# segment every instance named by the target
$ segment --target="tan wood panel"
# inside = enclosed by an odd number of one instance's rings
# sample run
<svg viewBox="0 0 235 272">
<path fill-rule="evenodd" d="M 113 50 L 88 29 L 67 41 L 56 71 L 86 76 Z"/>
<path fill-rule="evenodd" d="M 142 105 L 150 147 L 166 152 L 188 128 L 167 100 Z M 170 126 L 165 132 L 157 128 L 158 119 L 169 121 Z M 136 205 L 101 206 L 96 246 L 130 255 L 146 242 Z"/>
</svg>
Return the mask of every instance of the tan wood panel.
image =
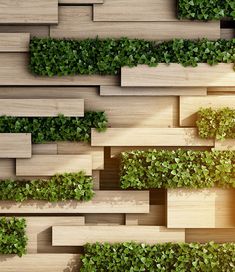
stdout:
<svg viewBox="0 0 235 272">
<path fill-rule="evenodd" d="M 51 176 L 57 174 L 62 174 L 66 172 L 75 172 L 84 171 L 86 175 L 92 175 L 92 157 L 88 155 L 34 155 L 29 159 L 16 159 L 16 176 Z"/>
<path fill-rule="evenodd" d="M 31 148 L 31 134 L 23 133 L 0 133 L 0 158 L 30 158 L 32 153 Z"/>
<path fill-rule="evenodd" d="M 15 178 L 16 170 L 15 163 L 15 159 L 0 159 L 0 179 Z"/>
<path fill-rule="evenodd" d="M 198 135 L 197 129 L 191 128 L 128 128 L 108 128 L 104 133 L 100 133 L 92 129 L 91 140 L 91 145 L 94 146 L 157 146 L 214 146 L 214 140 L 200 139 Z"/>
<path fill-rule="evenodd" d="M 80 4 L 103 4 L 104 0 L 59 0 L 59 4 L 66 4 L 64 5 L 69 4 L 73 5 Z"/>
<path fill-rule="evenodd" d="M 53 272 L 78 271 L 81 266 L 80 255 L 76 254 L 28 254 L 20 258 L 14 255 L 1 255 L 0 258 L 1 271 L 4 272 L 44 272 L 48 271 Z"/>
<path fill-rule="evenodd" d="M 30 33 L 30 36 L 33 37 L 49 37 L 49 26 L 47 25 L 0 25 L 0 32 L 3 33 Z"/>
<path fill-rule="evenodd" d="M 235 37 L 235 29 L 231 28 L 221 28 L 221 39 L 231 39 Z"/>
<path fill-rule="evenodd" d="M 109 242 L 111 243 L 133 241 L 143 243 L 153 244 L 167 242 L 185 242 L 185 229 L 168 229 L 164 227 L 150 226 L 53 226 L 52 231 L 52 242 L 53 246 L 82 246 L 87 243 L 104 242 Z"/>
<path fill-rule="evenodd" d="M 32 154 L 35 155 L 56 155 L 57 153 L 57 143 L 51 143 L 47 144 L 33 144 L 32 147 Z"/>
<path fill-rule="evenodd" d="M 124 214 L 86 214 L 85 216 L 85 220 L 86 224 L 84 225 L 93 225 L 91 226 L 98 225 L 123 225 L 125 224 L 124 220 L 125 222 Z"/>
<path fill-rule="evenodd" d="M 3 214 L 52 214 L 56 213 L 67 214 L 95 213 L 99 214 L 106 213 L 112 214 L 113 213 L 149 213 L 149 191 L 108 191 L 96 191 L 95 195 L 91 201 L 86 202 L 72 201 L 68 201 L 53 203 L 42 201 L 25 201 L 21 203 L 17 203 L 12 201 L 0 201 L 0 213 Z"/>
<path fill-rule="evenodd" d="M 60 20 L 58 26 L 50 26 L 50 35 L 54 38 L 77 38 L 81 39 L 90 38 L 96 38 L 97 36 L 100 38 L 119 38 L 123 37 L 147 39 L 152 40 L 160 40 L 176 38 L 190 38 L 194 39 L 206 37 L 210 39 L 218 39 L 220 36 L 220 26 L 219 22 L 185 22 L 181 21 L 175 22 L 97 22 L 93 21 L 92 6 L 76 6 L 71 7 L 67 6 L 61 6 L 59 9 L 59 16 Z"/>
<path fill-rule="evenodd" d="M 165 64 L 160 64 L 156 67 L 149 67 L 145 65 L 141 65 L 132 68 L 126 67 L 121 68 L 121 85 L 124 87 L 225 87 L 229 87 L 235 86 L 235 76 L 233 68 L 234 64 L 221 63 L 215 66 L 211 66 L 207 64 L 201 63 L 196 67 L 184 67 L 180 64 L 173 63 L 169 65 Z"/>
<path fill-rule="evenodd" d="M 234 150 L 235 152 L 235 139 L 227 139 L 223 140 L 215 140 L 215 145 L 214 149 L 217 150 Z"/>
<path fill-rule="evenodd" d="M 175 190 L 167 190 L 167 227 L 172 228 L 235 228 L 235 216 L 234 218 L 235 210 L 235 189 L 218 189 L 196 190 L 177 189 Z"/>
<path fill-rule="evenodd" d="M 94 190 L 100 190 L 100 171 L 98 170 L 93 170 L 92 173 L 93 182 L 93 186 Z"/>
<path fill-rule="evenodd" d="M 210 87 L 212 88 L 208 88 L 208 94 L 218 95 L 221 94 L 232 94 L 234 93 L 235 95 L 235 87 Z"/>
<path fill-rule="evenodd" d="M 0 33 L 0 52 L 27 52 L 29 51 L 29 47 L 30 35 L 29 33 Z"/>
</svg>

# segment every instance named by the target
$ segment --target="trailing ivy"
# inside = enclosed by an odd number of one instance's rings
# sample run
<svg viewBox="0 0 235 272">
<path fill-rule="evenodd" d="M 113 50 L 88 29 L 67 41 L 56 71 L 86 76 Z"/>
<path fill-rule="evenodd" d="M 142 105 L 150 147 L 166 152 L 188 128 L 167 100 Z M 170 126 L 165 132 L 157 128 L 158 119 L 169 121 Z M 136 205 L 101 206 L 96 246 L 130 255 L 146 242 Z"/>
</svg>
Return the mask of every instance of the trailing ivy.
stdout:
<svg viewBox="0 0 235 272">
<path fill-rule="evenodd" d="M 196 40 L 198 41 L 178 39 L 169 41 L 159 42 L 122 38 L 117 40 L 113 39 L 105 39 L 65 40 L 60 40 L 48 38 L 41 39 L 39 38 L 32 38 L 30 45 L 30 68 L 32 72 L 37 75 L 51 77 L 56 75 L 63 76 L 80 74 L 85 75 L 97 74 L 104 75 L 115 75 L 119 73 L 121 67 L 126 66 L 132 67 L 142 63 L 151 66 L 157 66 L 158 63 L 179 63 L 185 66 L 197 66 L 198 63 L 207 63 L 211 65 L 219 63 L 230 63 L 235 62 L 235 39 L 225 40 L 210 41 L 206 39 Z"/>
<path fill-rule="evenodd" d="M 235 243 L 218 244 L 214 243 L 198 244 L 200 243 L 171 243 L 157 244 L 152 246 L 144 244 L 128 243 L 112 244 L 104 243 L 106 244 L 89 244 L 85 246 L 85 254 L 81 257 L 83 264 L 80 271 L 85 272 L 97 271 L 102 272 L 135 272 L 143 271 L 154 272 L 187 272 L 191 271 L 198 272 L 230 272 L 235 271 Z"/>
<path fill-rule="evenodd" d="M 183 150 L 179 149 L 174 151 L 162 150 L 137 151 L 123 152 L 121 158 L 121 187 L 124 189 L 132 188 L 139 189 L 162 188 L 211 188 L 216 186 L 221 187 L 230 187 L 235 188 L 235 152 L 231 151 L 201 151 Z"/>
<path fill-rule="evenodd" d="M 40 143 L 54 141 L 78 141 L 89 142 L 91 135 L 91 128 L 96 128 L 100 132 L 105 131 L 108 123 L 106 116 L 104 112 L 86 112 L 84 117 L 67 117 L 60 115 L 57 117 L 20 117 L 0 116 L 0 133 L 32 133 L 32 139 L 33 143 Z"/>
<path fill-rule="evenodd" d="M 215 0 L 211 1 L 205 0 L 178 0 L 178 18 L 181 19 L 186 19 L 207 20 L 219 20 L 228 17 L 235 19 L 235 1 L 233 0 Z"/>
<path fill-rule="evenodd" d="M 26 254 L 27 239 L 26 234 L 26 224 L 25 219 L 19 219 L 13 217 L 11 218 L 7 218 L 4 217 L 0 218 L 0 254 L 16 254 L 20 256 Z"/>
<path fill-rule="evenodd" d="M 77 173 L 72 173 L 58 174 L 52 177 L 48 180 L 42 179 L 36 179 L 31 181 L 27 181 L 3 180 L 0 183 L 0 200 L 8 200 L 21 202 L 27 200 L 44 200 L 52 202 L 69 200 L 86 201 L 91 200 L 94 194 L 93 189 L 93 185 L 92 178 L 86 176 L 82 171 Z"/>
<path fill-rule="evenodd" d="M 235 138 L 235 109 L 226 108 L 218 109 L 206 108 L 202 108 L 198 113 L 198 119 L 196 123 L 198 128 L 200 138 L 214 138 L 218 140 L 222 140 L 228 138 Z"/>
</svg>

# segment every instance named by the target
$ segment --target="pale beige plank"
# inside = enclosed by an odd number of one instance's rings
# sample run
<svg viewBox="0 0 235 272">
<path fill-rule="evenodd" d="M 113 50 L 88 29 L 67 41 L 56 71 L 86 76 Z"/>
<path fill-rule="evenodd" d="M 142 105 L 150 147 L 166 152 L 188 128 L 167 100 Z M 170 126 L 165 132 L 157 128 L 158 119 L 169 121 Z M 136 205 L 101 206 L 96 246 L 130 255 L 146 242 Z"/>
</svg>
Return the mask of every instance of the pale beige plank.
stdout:
<svg viewBox="0 0 235 272">
<path fill-rule="evenodd" d="M 83 4 L 103 4 L 104 0 L 59 0 L 59 4 L 66 4 L 64 5 L 68 4 L 72 5 Z"/>
<path fill-rule="evenodd" d="M 130 241 L 141 243 L 145 243 L 152 244 L 168 242 L 185 242 L 185 229 L 168 229 L 164 227 L 150 226 L 52 226 L 52 242 L 53 246 L 82 246 L 87 243 L 104 242 L 116 243 L 120 243 Z"/>
<path fill-rule="evenodd" d="M 75 172 L 84 171 L 88 175 L 92 175 L 92 157 L 88 155 L 34 155 L 29 159 L 16 159 L 16 176 L 51 176 L 57 174 L 62 174 L 66 172 Z"/>
<path fill-rule="evenodd" d="M 208 108 L 210 107 L 214 109 L 218 109 L 226 107 L 234 108 L 235 110 L 235 95 L 209 95 L 205 97 L 204 96 L 200 97 L 189 97 L 191 96 L 180 97 L 180 126 L 196 126 L 197 114 L 197 113 L 200 109 L 201 108 Z"/>
<path fill-rule="evenodd" d="M 1 180 L 9 178 L 15 178 L 16 171 L 15 167 L 16 169 L 15 163 L 15 159 L 0 159 L 0 178 Z"/>
<path fill-rule="evenodd" d="M 31 134 L 23 133 L 0 133 L 0 158 L 30 158 L 32 153 L 31 148 Z"/>
<path fill-rule="evenodd" d="M 101 214 L 106 213 L 110 214 L 115 213 L 115 214 L 122 213 L 149 213 L 149 191 L 108 191 L 96 191 L 93 199 L 87 202 L 72 201 L 68 201 L 53 203 L 42 201 L 25 201 L 21 203 L 17 203 L 13 201 L 0 201 L 0 213 L 3 214 L 7 213 L 8 214 L 52 214 L 56 213 L 69 214 L 82 214 L 86 213 L 95 214 L 93 213 Z"/>
<path fill-rule="evenodd" d="M 90 38 L 96 38 L 97 36 L 100 38 L 119 38 L 123 37 L 134 38 L 138 38 L 152 40 L 163 40 L 175 38 L 183 38 L 194 39 L 206 37 L 210 39 L 218 39 L 220 36 L 220 26 L 219 22 L 185 22 L 181 21 L 175 22 L 97 22 L 93 21 L 92 6 L 76 6 L 71 7 L 67 6 L 59 6 L 59 16 L 60 20 L 58 26 L 50 26 L 50 35 L 54 38 L 77 38 L 81 39 Z"/>
<path fill-rule="evenodd" d="M 94 190 L 100 190 L 100 171 L 98 170 L 93 170 L 92 173 L 93 182 L 94 188 L 93 186 Z"/>
<path fill-rule="evenodd" d="M 210 139 L 203 139 L 199 138 L 198 134 L 197 129 L 191 128 L 132 128 L 108 128 L 104 133 L 100 133 L 93 129 L 92 128 L 91 141 L 91 145 L 94 146 L 157 146 L 214 146 L 214 141 Z"/>
<path fill-rule="evenodd" d="M 222 150 L 220 151 L 227 150 L 234 150 L 235 152 L 235 139 L 226 139 L 224 140 L 215 140 L 215 145 L 214 149 L 217 150 Z"/>
<path fill-rule="evenodd" d="M 149 67 L 145 65 L 141 65 L 132 68 L 126 67 L 121 68 L 121 86 L 126 87 L 224 87 L 235 86 L 235 76 L 233 68 L 234 64 L 221 63 L 215 66 L 211 66 L 205 63 L 199 63 L 197 67 L 184 67 L 180 64 L 173 63 L 169 65 L 165 64 L 160 64 L 156 67 Z"/>
<path fill-rule="evenodd" d="M 33 144 L 32 147 L 32 154 L 35 155 L 56 155 L 57 153 L 57 143 L 51 143 L 47 144 Z"/>
<path fill-rule="evenodd" d="M 28 254 L 20 258 L 18 256 L 6 255 L 0 255 L 0 261 L 1 271 L 4 272 L 44 272 L 48 271 L 53 272 L 78 271 L 81 266 L 80 255 L 76 254 Z"/>
<path fill-rule="evenodd" d="M 221 39 L 229 39 L 227 40 L 234 38 L 235 36 L 235 29 L 231 28 L 221 28 Z"/>
<path fill-rule="evenodd" d="M 3 33 L 3 32 L 6 33 L 30 33 L 30 36 L 33 37 L 40 37 L 42 38 L 49 37 L 49 26 L 47 25 L 0 25 L 0 32 Z"/>
<path fill-rule="evenodd" d="M 235 189 L 210 189 L 202 190 L 172 189 L 167 191 L 167 227 L 172 228 L 235 228 L 235 219 L 234 215 L 235 211 Z"/>
<path fill-rule="evenodd" d="M 0 52 L 28 52 L 29 50 L 30 34 L 28 33 L 0 33 Z"/>
</svg>

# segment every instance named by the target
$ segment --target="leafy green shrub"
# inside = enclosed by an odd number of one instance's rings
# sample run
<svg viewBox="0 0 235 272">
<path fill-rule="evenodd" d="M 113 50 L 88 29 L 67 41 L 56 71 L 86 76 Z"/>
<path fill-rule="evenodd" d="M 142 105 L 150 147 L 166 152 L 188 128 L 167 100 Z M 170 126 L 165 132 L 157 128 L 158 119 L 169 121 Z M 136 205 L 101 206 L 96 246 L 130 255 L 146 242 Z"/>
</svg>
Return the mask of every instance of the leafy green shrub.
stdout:
<svg viewBox="0 0 235 272">
<path fill-rule="evenodd" d="M 97 271 L 102 272 L 135 272 L 143 271 L 154 272 L 187 272 L 191 271 L 196 272 L 230 272 L 235 271 L 235 243 L 218 244 L 212 243 L 203 244 L 195 243 L 185 244 L 187 243 L 170 243 L 158 244 L 151 246 L 143 244 L 130 243 L 110 244 L 107 243 L 103 244 L 95 243 L 97 244 L 89 244 L 85 246 L 85 253 L 82 257 L 82 262 L 83 264 L 80 271 L 85 272 Z"/>
<path fill-rule="evenodd" d="M 59 174 L 52 177 L 48 180 L 41 179 L 37 179 L 30 181 L 24 181 L 4 180 L 0 182 L 0 200 L 11 200 L 15 201 L 36 200 L 44 200 L 52 202 L 69 200 L 86 201 L 91 200 L 94 194 L 93 189 L 93 185 L 92 178 L 85 176 L 83 172 L 76 173 L 71 173 Z"/>
<path fill-rule="evenodd" d="M 16 254 L 20 256 L 26 254 L 27 237 L 26 236 L 26 224 L 25 219 L 18 219 L 13 217 L 11 218 L 6 218 L 2 217 L 4 218 L 0 218 L 0 254 Z"/>
<path fill-rule="evenodd" d="M 0 133 L 32 133 L 32 139 L 33 143 L 40 143 L 54 141 L 82 141 L 86 142 L 90 141 L 91 133 L 91 128 L 95 128 L 101 132 L 105 130 L 108 124 L 106 116 L 104 112 L 86 112 L 84 117 L 67 117 L 60 115 L 57 117 L 20 117 L 0 116 Z"/>
<path fill-rule="evenodd" d="M 30 68 L 32 73 L 43 76 L 52 76 L 56 75 L 63 76 L 81 74 L 87 74 L 114 75 L 118 74 L 121 67 L 126 66 L 132 67 L 142 63 L 151 66 L 157 66 L 158 63 L 179 63 L 185 66 L 197 66 L 197 63 L 207 63 L 211 65 L 219 63 L 230 63 L 235 61 L 235 52 L 234 54 L 235 39 L 229 40 L 224 40 L 210 41 L 206 39 L 197 40 L 197 41 L 178 39 L 169 41 L 159 42 L 122 38 L 117 40 L 113 39 L 106 39 L 102 40 L 98 39 L 72 40 L 60 40 L 48 38 L 41 39 L 37 38 L 32 38 L 30 45 Z"/>
<path fill-rule="evenodd" d="M 235 188 L 235 152 L 229 151 L 203 151 L 181 150 L 179 149 L 174 151 L 162 150 L 137 151 L 123 152 L 121 158 L 121 186 L 123 189 L 132 188 L 139 189 L 162 188 L 210 188 L 215 186 L 222 187 L 231 187 Z"/>
<path fill-rule="evenodd" d="M 178 0 L 178 17 L 181 19 L 187 19 L 208 20 L 219 20 L 225 17 L 230 17 L 234 19 L 235 19 L 235 1 L 233 0 L 215 0 L 211 1 L 205 0 Z"/>
<path fill-rule="evenodd" d="M 211 108 L 202 108 L 198 113 L 198 119 L 196 123 L 198 128 L 200 138 L 214 138 L 218 140 L 222 140 L 228 138 L 235 138 L 235 109 L 225 108 L 215 110 Z"/>
</svg>

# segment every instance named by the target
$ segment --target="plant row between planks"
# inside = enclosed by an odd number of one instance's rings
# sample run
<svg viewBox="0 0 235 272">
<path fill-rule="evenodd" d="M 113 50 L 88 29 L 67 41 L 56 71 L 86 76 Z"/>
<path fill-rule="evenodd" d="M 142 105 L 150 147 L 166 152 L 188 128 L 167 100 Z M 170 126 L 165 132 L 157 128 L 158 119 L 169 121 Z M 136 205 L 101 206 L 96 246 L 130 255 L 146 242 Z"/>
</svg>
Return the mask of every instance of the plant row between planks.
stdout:
<svg viewBox="0 0 235 272">
<path fill-rule="evenodd" d="M 225 40 L 210 41 L 206 39 L 195 40 L 189 40 L 177 39 L 169 41 L 158 42 L 134 39 L 123 38 L 119 39 L 98 39 L 72 40 L 45 38 L 33 38 L 30 43 L 30 69 L 33 74 L 51 77 L 57 75 L 61 76 L 76 75 L 76 74 L 87 75 L 97 74 L 102 75 L 118 75 L 121 67 L 126 66 L 133 67 L 141 64 L 145 64 L 151 66 L 157 66 L 158 63 L 178 63 L 184 66 L 191 66 L 196 67 L 198 63 L 206 63 L 213 65 L 220 63 L 231 63 L 235 62 L 235 39 Z"/>
</svg>

